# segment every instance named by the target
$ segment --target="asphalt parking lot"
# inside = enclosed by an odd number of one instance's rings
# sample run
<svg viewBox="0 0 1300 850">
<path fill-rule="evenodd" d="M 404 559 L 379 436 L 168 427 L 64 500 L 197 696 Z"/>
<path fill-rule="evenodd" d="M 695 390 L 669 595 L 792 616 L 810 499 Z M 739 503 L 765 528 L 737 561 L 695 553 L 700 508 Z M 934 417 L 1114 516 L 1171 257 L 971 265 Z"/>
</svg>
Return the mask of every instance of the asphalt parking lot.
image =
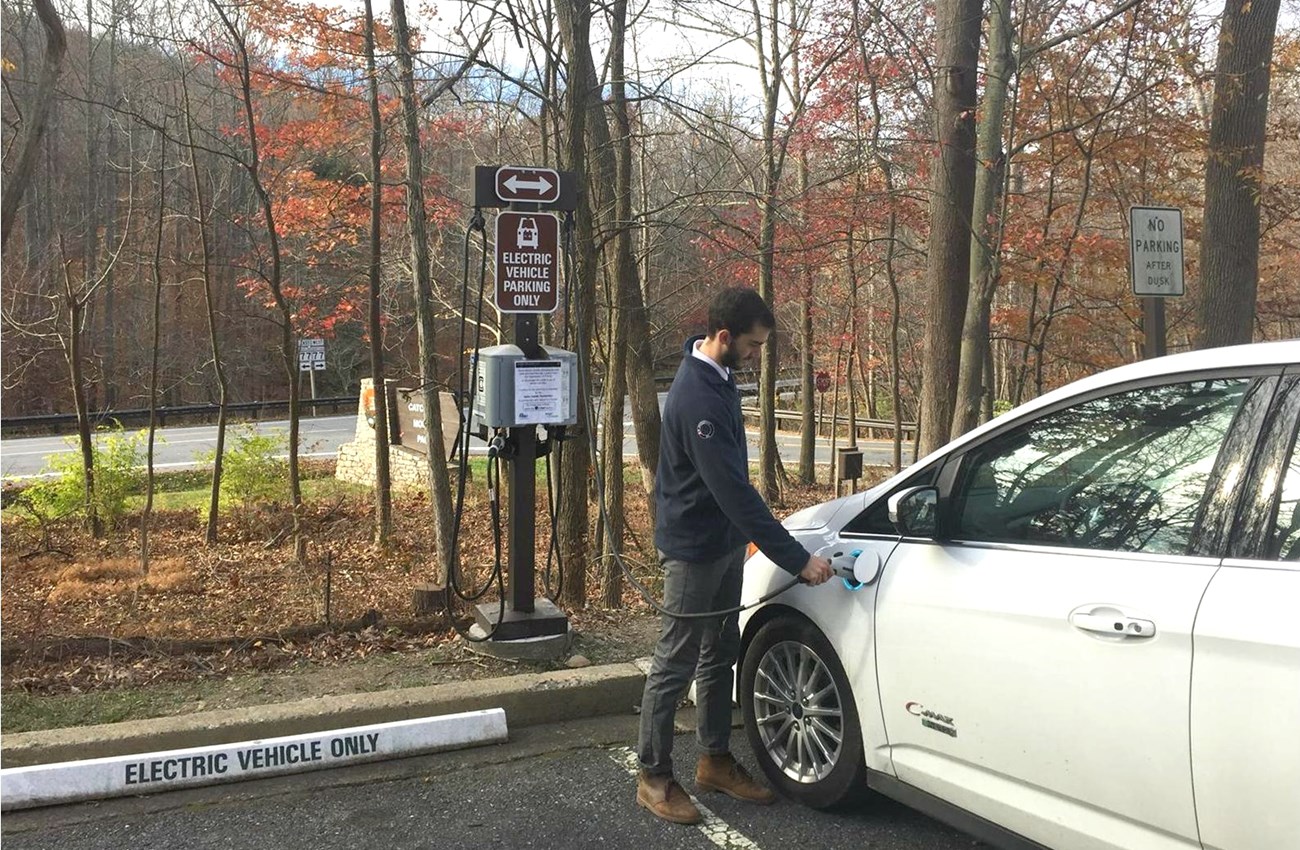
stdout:
<svg viewBox="0 0 1300 850">
<path fill-rule="evenodd" d="M 841 812 L 816 812 L 783 800 L 770 807 L 755 807 L 713 793 L 699 799 L 712 816 L 698 828 L 662 823 L 635 805 L 630 746 L 635 742 L 635 717 L 617 716 L 519 729 L 507 744 L 329 771 L 143 797 L 10 813 L 2 821 L 5 850 L 155 850 L 217 848 L 277 848 L 284 850 L 353 850 L 358 847 L 407 848 L 548 848 L 803 848 L 897 850 L 957 850 L 983 846 L 972 838 L 892 802 L 877 798 Z M 690 793 L 697 750 L 693 735 L 681 734 L 675 749 L 679 777 Z M 755 766 L 741 729 L 732 740 L 740 760 Z"/>
</svg>

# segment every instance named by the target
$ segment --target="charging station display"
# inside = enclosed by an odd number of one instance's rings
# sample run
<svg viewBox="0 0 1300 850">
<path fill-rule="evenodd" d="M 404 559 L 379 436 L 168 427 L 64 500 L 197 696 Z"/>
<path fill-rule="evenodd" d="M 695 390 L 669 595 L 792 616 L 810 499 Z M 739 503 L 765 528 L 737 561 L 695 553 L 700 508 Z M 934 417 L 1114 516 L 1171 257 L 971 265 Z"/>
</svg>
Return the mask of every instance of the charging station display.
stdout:
<svg viewBox="0 0 1300 850">
<path fill-rule="evenodd" d="M 514 363 L 515 419 L 519 425 L 557 423 L 565 419 L 566 398 L 564 378 L 566 374 L 561 361 L 555 360 L 529 361 L 521 360 Z"/>
</svg>

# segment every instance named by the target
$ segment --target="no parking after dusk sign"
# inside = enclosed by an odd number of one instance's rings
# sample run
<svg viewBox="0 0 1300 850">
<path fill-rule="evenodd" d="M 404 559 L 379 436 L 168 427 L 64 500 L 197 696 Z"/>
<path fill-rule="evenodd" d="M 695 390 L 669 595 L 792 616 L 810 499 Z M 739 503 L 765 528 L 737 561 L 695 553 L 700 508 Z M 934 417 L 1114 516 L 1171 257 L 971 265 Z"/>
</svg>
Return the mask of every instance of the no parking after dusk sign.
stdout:
<svg viewBox="0 0 1300 850">
<path fill-rule="evenodd" d="M 1167 297 L 1184 295 L 1184 248 L 1182 212 L 1176 208 L 1134 206 L 1130 208 L 1130 246 L 1133 293 L 1140 297 Z"/>
</svg>

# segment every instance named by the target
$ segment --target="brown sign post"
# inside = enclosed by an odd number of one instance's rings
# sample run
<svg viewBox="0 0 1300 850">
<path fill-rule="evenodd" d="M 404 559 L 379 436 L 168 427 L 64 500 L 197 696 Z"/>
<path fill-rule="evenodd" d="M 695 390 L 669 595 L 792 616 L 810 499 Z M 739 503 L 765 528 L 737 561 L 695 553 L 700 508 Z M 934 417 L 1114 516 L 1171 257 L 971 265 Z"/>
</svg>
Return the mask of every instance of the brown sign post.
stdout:
<svg viewBox="0 0 1300 850">
<path fill-rule="evenodd" d="M 558 221 L 551 213 L 502 211 L 496 220 L 496 275 L 495 304 L 500 313 L 517 313 L 538 314 L 555 312 L 558 305 L 558 265 L 559 231 Z"/>
</svg>

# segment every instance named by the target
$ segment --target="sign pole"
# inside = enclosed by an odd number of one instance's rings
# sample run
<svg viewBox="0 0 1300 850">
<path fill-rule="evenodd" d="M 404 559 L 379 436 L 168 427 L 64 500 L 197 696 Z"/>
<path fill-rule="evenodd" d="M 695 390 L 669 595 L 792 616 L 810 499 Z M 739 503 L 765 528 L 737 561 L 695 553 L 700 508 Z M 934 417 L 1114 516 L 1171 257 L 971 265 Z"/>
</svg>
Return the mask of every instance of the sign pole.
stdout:
<svg viewBox="0 0 1300 850">
<path fill-rule="evenodd" d="M 1144 352 L 1144 359 L 1163 356 L 1167 353 L 1166 342 L 1165 299 L 1161 297 L 1141 298 L 1143 309 Z"/>
<path fill-rule="evenodd" d="M 510 438 L 515 447 L 515 456 L 510 460 L 508 472 L 509 544 L 508 567 L 509 589 L 509 606 L 515 612 L 532 613 L 535 607 L 536 471 L 537 446 L 535 425 L 510 429 Z M 538 341 L 538 324 L 536 314 L 516 314 L 515 327 L 515 344 L 521 348 L 526 359 L 540 359 L 541 351 Z"/>
</svg>

